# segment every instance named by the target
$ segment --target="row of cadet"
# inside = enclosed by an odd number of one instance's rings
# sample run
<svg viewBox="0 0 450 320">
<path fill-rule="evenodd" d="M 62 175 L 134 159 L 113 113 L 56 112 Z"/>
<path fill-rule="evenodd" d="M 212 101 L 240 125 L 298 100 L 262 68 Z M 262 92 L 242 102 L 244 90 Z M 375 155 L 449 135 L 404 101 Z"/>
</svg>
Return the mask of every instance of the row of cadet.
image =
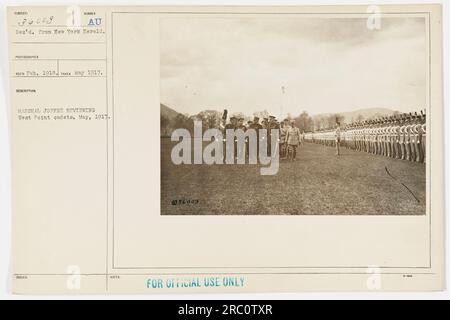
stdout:
<svg viewBox="0 0 450 320">
<path fill-rule="evenodd" d="M 421 111 L 419 115 L 417 113 L 401 114 L 369 120 L 356 122 L 341 127 L 338 121 L 334 129 L 316 131 L 305 134 L 305 140 L 307 141 L 337 148 L 338 155 L 340 147 L 344 147 L 355 150 L 398 159 L 425 163 L 426 153 L 426 118 L 425 113 Z"/>
</svg>

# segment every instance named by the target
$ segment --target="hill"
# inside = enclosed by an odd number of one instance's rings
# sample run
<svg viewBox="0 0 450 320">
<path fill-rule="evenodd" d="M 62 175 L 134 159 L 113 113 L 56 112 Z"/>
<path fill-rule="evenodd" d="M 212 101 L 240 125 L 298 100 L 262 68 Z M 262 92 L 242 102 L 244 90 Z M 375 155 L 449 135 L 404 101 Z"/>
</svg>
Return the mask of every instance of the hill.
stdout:
<svg viewBox="0 0 450 320">
<path fill-rule="evenodd" d="M 163 117 L 163 116 L 169 119 L 170 120 L 174 119 L 179 113 L 171 108 L 163 104 L 160 104 L 160 109 L 161 117 Z"/>
</svg>

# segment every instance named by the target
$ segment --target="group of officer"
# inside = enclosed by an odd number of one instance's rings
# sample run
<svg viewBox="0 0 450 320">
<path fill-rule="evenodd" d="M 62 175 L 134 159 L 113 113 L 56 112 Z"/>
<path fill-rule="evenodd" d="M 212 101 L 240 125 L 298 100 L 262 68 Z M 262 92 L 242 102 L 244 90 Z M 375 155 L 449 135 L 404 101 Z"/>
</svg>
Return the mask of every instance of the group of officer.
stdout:
<svg viewBox="0 0 450 320">
<path fill-rule="evenodd" d="M 372 120 L 361 121 L 352 123 L 342 128 L 338 122 L 335 129 L 323 130 L 306 134 L 305 139 L 312 142 L 335 147 L 339 156 L 341 146 L 351 149 L 398 159 L 425 163 L 426 153 L 426 118 L 425 113 L 421 111 L 420 113 L 399 114 L 387 117 L 383 117 Z"/>
<path fill-rule="evenodd" d="M 223 123 L 220 126 L 223 131 L 224 138 L 226 135 L 226 130 L 237 130 L 239 129 L 245 132 L 249 129 L 255 129 L 258 142 L 263 138 L 259 134 L 260 129 L 267 129 L 267 154 L 270 155 L 272 148 L 271 144 L 271 140 L 272 129 L 280 129 L 280 123 L 277 121 L 275 116 L 271 116 L 263 118 L 261 122 L 259 117 L 255 116 L 254 119 L 245 123 L 245 119 L 243 117 L 235 116 L 231 116 L 229 119 L 229 123 L 226 123 L 226 116 L 227 112 L 225 111 L 223 119 Z M 241 158 L 241 154 L 244 150 L 240 149 L 237 143 L 237 139 L 235 136 L 234 141 L 234 152 L 235 158 Z M 245 139 L 245 155 L 247 158 L 249 154 L 249 141 L 247 136 Z M 259 142 L 258 144 L 258 153 L 259 151 Z"/>
<path fill-rule="evenodd" d="M 260 118 L 256 116 L 251 120 L 246 123 L 245 122 L 243 117 L 232 116 L 228 119 L 231 121 L 223 126 L 224 130 L 231 129 L 235 130 L 240 129 L 245 131 L 248 129 L 253 129 L 257 130 L 262 129 L 267 129 L 269 134 L 272 129 L 280 129 L 280 124 L 275 116 L 264 117 L 260 124 Z"/>
<path fill-rule="evenodd" d="M 243 117 L 231 116 L 230 118 L 230 122 L 221 126 L 224 131 L 224 136 L 226 131 L 230 129 L 235 130 L 240 129 L 245 132 L 249 129 L 254 129 L 256 132 L 258 141 L 265 137 L 260 137 L 259 130 L 262 129 L 267 129 L 267 154 L 270 155 L 277 147 L 280 157 L 283 159 L 296 160 L 298 153 L 298 147 L 304 144 L 303 143 L 305 138 L 305 133 L 300 131 L 300 130 L 296 125 L 294 120 L 285 119 L 280 122 L 272 115 L 262 118 L 262 120 L 256 116 L 245 124 Z M 276 146 L 272 146 L 272 132 L 274 129 L 279 130 L 279 138 Z M 237 149 L 236 138 L 235 140 L 235 156 L 237 157 L 241 151 Z M 246 153 L 248 157 L 248 138 L 246 138 Z M 223 119 L 224 123 L 226 120 L 226 113 Z M 259 149 L 259 143 L 258 145 L 258 151 Z"/>
</svg>

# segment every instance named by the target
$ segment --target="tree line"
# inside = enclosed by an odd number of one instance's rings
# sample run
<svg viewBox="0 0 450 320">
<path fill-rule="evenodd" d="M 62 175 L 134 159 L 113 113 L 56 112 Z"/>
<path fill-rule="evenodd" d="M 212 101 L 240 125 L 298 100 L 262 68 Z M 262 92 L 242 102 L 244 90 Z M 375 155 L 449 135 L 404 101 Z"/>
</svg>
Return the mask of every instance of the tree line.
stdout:
<svg viewBox="0 0 450 320">
<path fill-rule="evenodd" d="M 178 128 L 184 128 L 188 130 L 192 133 L 194 126 L 194 120 L 202 121 L 203 130 L 219 127 L 222 120 L 222 112 L 214 110 L 206 110 L 194 115 L 178 114 L 173 118 L 169 118 L 168 116 L 161 114 L 160 126 L 161 130 L 161 136 L 170 136 L 172 131 Z M 344 116 L 338 113 L 332 114 L 327 114 L 311 116 L 305 110 L 297 116 L 293 116 L 289 113 L 286 118 L 290 120 L 294 120 L 296 125 L 301 131 L 310 132 L 330 129 L 334 128 L 337 122 L 344 126 L 346 120 Z M 233 115 L 245 118 L 245 123 L 252 120 L 256 116 L 260 118 L 260 122 L 263 118 L 267 118 L 270 114 L 266 109 L 262 111 L 256 112 L 251 116 L 248 116 L 242 113 Z M 358 115 L 355 120 L 353 119 L 349 122 L 366 120 L 362 115 Z M 285 119 L 277 119 L 281 121 Z"/>
</svg>

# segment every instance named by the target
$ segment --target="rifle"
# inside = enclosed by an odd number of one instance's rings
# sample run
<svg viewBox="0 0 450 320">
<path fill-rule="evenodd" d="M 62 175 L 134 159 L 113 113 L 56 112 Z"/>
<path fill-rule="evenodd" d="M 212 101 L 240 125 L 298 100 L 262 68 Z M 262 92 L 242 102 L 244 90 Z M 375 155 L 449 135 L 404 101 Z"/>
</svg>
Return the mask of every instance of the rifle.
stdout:
<svg viewBox="0 0 450 320">
<path fill-rule="evenodd" d="M 225 108 L 222 116 L 222 120 L 221 127 L 222 130 L 225 129 L 226 122 L 228 113 L 228 110 L 226 109 Z"/>
</svg>

